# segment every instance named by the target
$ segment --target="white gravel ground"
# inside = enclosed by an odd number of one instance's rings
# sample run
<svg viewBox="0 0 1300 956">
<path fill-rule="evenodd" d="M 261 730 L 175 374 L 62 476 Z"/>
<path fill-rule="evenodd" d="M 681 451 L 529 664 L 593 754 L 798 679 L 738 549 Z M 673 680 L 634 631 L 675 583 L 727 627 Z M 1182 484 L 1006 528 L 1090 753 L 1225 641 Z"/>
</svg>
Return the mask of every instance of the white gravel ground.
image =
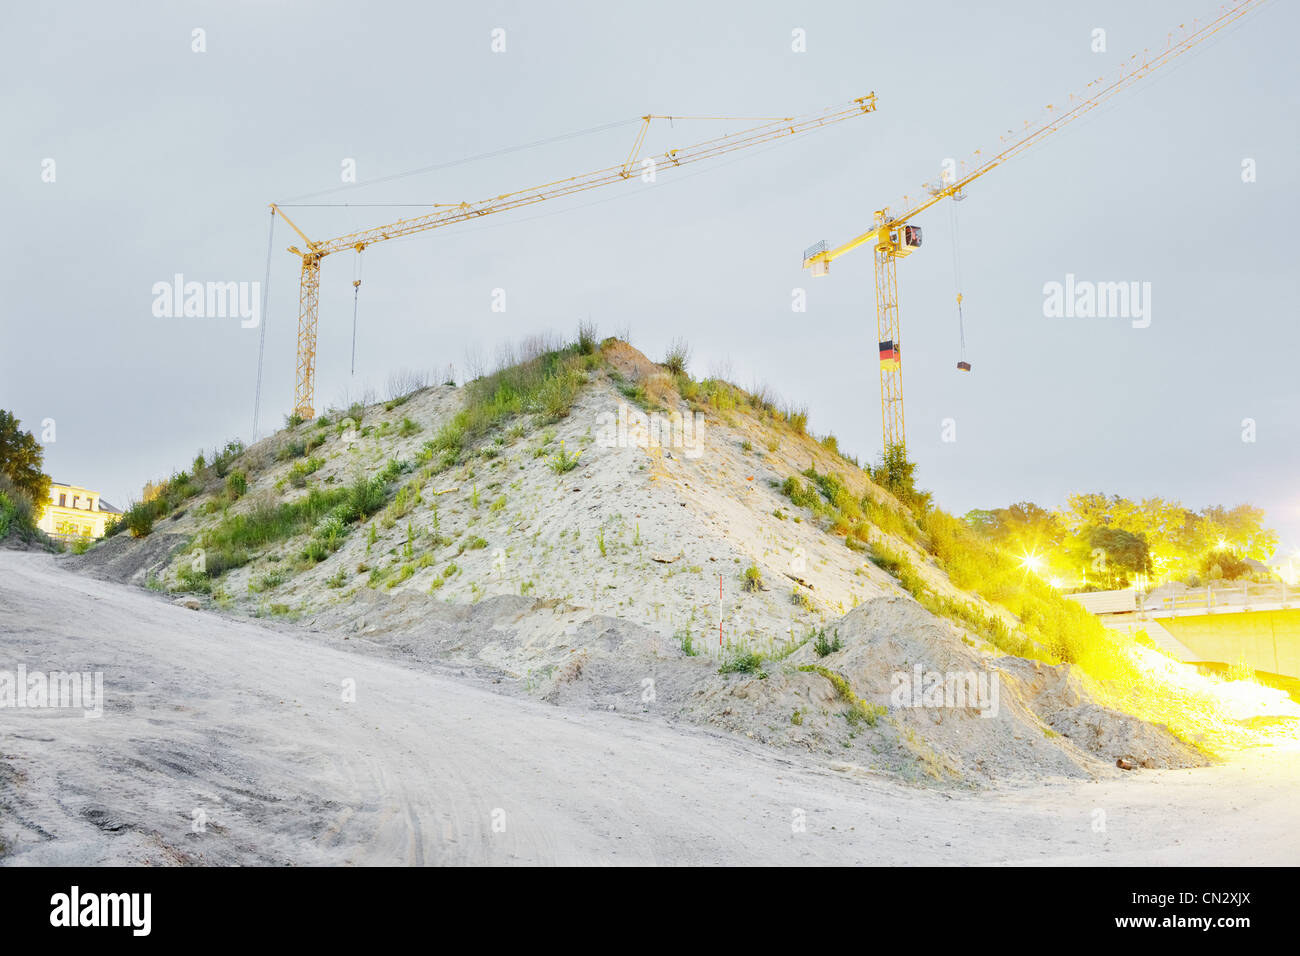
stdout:
<svg viewBox="0 0 1300 956">
<path fill-rule="evenodd" d="M 966 793 L 930 791 L 765 749 L 735 738 L 638 716 L 575 711 L 499 694 L 469 680 L 329 646 L 308 636 L 177 607 L 158 595 L 69 573 L 44 554 L 0 552 L 0 669 L 103 671 L 106 703 L 102 719 L 86 719 L 79 711 L 0 709 L 0 862 L 11 865 L 140 863 L 455 864 L 988 864 L 1027 863 L 1183 865 L 1295 864 L 1300 858 L 1300 807 L 1294 799 L 1300 753 L 1258 750 L 1213 768 L 1145 772 L 1097 781 L 1059 780 Z M 356 702 L 342 700 L 346 680 L 355 681 Z"/>
</svg>

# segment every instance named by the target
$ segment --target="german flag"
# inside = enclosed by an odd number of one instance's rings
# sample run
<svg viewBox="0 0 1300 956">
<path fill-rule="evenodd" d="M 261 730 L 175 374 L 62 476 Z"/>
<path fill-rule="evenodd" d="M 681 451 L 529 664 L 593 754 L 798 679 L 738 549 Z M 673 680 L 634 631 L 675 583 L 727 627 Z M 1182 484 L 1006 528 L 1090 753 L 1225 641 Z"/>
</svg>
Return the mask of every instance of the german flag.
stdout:
<svg viewBox="0 0 1300 956">
<path fill-rule="evenodd" d="M 900 350 L 891 339 L 879 343 L 879 350 L 881 367 L 895 370 L 899 369 L 901 365 Z"/>
</svg>

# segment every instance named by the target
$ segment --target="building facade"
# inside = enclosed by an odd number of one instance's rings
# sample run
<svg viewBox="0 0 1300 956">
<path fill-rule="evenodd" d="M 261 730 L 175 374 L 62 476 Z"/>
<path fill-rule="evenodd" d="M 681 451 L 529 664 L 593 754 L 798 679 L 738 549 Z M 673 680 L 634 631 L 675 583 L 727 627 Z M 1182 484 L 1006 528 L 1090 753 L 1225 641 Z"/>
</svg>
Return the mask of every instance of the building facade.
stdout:
<svg viewBox="0 0 1300 956">
<path fill-rule="evenodd" d="M 43 509 L 37 526 L 49 536 L 66 540 L 81 537 L 99 538 L 103 536 L 107 523 L 122 515 L 121 510 L 104 501 L 98 492 L 78 486 L 52 482 L 50 488 L 50 496 Z"/>
</svg>

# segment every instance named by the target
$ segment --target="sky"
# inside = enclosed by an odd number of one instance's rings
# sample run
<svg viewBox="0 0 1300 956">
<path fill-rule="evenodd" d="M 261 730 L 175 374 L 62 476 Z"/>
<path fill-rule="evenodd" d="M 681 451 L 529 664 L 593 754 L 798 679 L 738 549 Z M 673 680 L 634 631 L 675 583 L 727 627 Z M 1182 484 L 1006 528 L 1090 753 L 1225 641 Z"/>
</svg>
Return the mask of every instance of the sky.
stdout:
<svg viewBox="0 0 1300 956">
<path fill-rule="evenodd" d="M 1101 77 L 1115 77 L 1131 54 L 1163 48 L 1170 31 L 1221 8 L 1208 0 L 959 3 L 775 2 L 612 4 L 605 2 L 174 2 L 26 4 L 9 11 L 0 46 L 0 262 L 0 402 L 38 435 L 54 480 L 92 487 L 120 507 L 203 450 L 252 436 L 259 349 L 263 349 L 260 433 L 278 426 L 293 404 L 297 320 L 298 237 L 276 220 L 264 312 L 255 328 L 235 317 L 155 316 L 158 282 L 264 282 L 271 201 L 282 202 L 307 235 L 320 240 L 422 212 L 421 204 L 476 200 L 623 162 L 643 115 L 768 117 L 809 114 L 875 91 L 877 112 L 716 160 L 371 247 L 363 257 L 352 366 L 354 256 L 327 257 L 322 266 L 316 407 L 376 392 L 401 368 L 464 376 L 469 357 L 542 332 L 571 337 L 584 320 L 660 359 L 675 338 L 690 342 L 695 375 L 723 372 L 743 387 L 761 382 L 810 412 L 810 427 L 866 462 L 879 455 L 881 436 L 872 257 L 867 247 L 845 255 L 816 280 L 801 268 L 801 251 L 822 238 L 836 245 L 868 229 L 874 210 L 918 194 L 947 158 L 964 159 Z M 1287 554 L 1300 547 L 1300 327 L 1297 323 L 1300 123 L 1294 48 L 1300 8 L 1273 0 L 1124 93 L 919 217 L 923 247 L 898 265 L 908 450 L 940 505 L 956 514 L 1028 500 L 1058 508 L 1072 492 L 1178 499 L 1191 508 L 1247 501 L 1265 508 Z M 1138 283 L 1145 318 L 1050 316 L 1045 286 L 1072 281 Z M 753 125 L 685 119 L 653 124 L 647 154 Z M 971 373 L 959 372 L 958 272 Z"/>
</svg>

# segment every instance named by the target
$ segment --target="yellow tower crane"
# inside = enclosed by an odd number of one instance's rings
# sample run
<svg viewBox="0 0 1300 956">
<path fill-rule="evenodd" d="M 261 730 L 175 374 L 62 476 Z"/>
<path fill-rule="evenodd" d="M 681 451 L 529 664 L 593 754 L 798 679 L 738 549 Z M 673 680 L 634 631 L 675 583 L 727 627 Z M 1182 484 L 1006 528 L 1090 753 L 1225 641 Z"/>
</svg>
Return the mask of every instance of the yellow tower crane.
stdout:
<svg viewBox="0 0 1300 956">
<path fill-rule="evenodd" d="M 304 247 L 290 246 L 288 251 L 301 258 L 297 361 L 294 412 L 303 419 L 313 418 L 320 268 L 322 258 L 348 249 L 359 252 L 380 241 L 394 239 L 630 179 L 649 170 L 663 171 L 822 127 L 876 110 L 876 95 L 872 93 L 853 100 L 848 104 L 801 117 L 688 117 L 645 115 L 629 155 L 622 164 L 475 202 L 439 205 L 434 212 L 320 241 L 312 240 L 286 216 L 280 205 L 271 204 L 272 215 L 279 215 L 302 239 Z M 761 125 L 687 147 L 670 149 L 660 155 L 638 160 L 652 121 L 665 119 L 762 120 Z"/>
<path fill-rule="evenodd" d="M 815 276 L 825 276 L 833 259 L 868 243 L 874 249 L 877 326 L 879 344 L 883 449 L 886 459 L 893 454 L 905 454 L 905 442 L 896 261 L 913 253 L 921 244 L 921 228 L 909 222 L 945 198 L 963 199 L 965 186 L 1065 126 L 1245 15 L 1264 0 L 1244 0 L 1223 8 L 1217 16 L 1203 24 L 1179 25 L 1180 39 L 1169 33 L 1164 49 L 1154 53 L 1146 50 L 1129 58 L 1117 80 L 1098 79 L 1090 83 L 1083 94 L 1072 95 L 1061 108 L 1048 104 L 1044 117 L 1002 137 L 1000 151 L 985 159 L 978 150 L 970 170 L 945 171 L 935 183 L 924 184 L 925 198 L 914 204 L 904 196 L 905 211 L 895 214 L 887 207 L 876 211 L 871 229 L 833 249 L 824 240 L 804 251 L 803 266 Z M 962 362 L 959 366 L 969 371 L 969 364 Z"/>
</svg>

